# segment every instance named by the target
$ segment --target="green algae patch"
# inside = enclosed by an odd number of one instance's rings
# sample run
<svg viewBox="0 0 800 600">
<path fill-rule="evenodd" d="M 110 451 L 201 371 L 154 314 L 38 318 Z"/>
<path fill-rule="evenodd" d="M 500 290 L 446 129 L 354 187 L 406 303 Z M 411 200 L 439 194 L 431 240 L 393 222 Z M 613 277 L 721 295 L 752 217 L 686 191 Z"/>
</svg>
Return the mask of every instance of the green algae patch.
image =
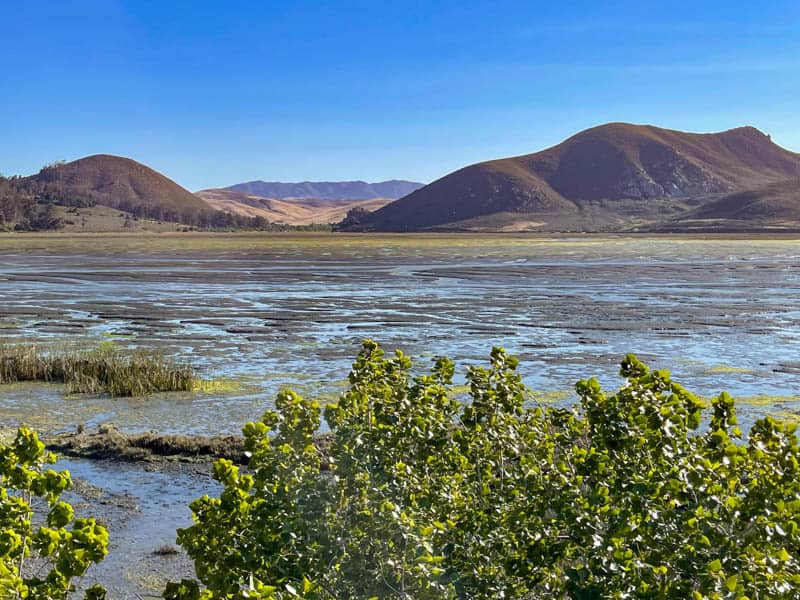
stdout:
<svg viewBox="0 0 800 600">
<path fill-rule="evenodd" d="M 545 391 L 533 390 L 528 390 L 526 397 L 526 401 L 541 404 L 556 404 L 570 399 L 575 393 L 571 390 L 549 390 Z"/>
<path fill-rule="evenodd" d="M 800 415 L 797 411 L 787 410 L 781 410 L 770 413 L 770 415 L 772 418 L 791 423 L 800 423 Z"/>
<path fill-rule="evenodd" d="M 196 385 L 192 391 L 208 394 L 231 394 L 252 391 L 254 392 L 261 389 L 253 383 L 233 378 L 218 378 L 216 379 L 198 379 Z"/>
<path fill-rule="evenodd" d="M 754 371 L 751 369 L 742 367 L 738 367 L 721 364 L 713 366 L 707 369 L 707 373 L 718 374 L 724 374 L 747 373 L 751 373 Z"/>
<path fill-rule="evenodd" d="M 800 396 L 792 395 L 760 395 L 739 397 L 735 397 L 736 404 L 740 406 L 763 407 L 791 403 L 800 403 Z"/>
<path fill-rule="evenodd" d="M 450 396 L 454 397 L 458 397 L 463 396 L 469 394 L 470 389 L 469 385 L 454 385 L 449 389 Z"/>
</svg>

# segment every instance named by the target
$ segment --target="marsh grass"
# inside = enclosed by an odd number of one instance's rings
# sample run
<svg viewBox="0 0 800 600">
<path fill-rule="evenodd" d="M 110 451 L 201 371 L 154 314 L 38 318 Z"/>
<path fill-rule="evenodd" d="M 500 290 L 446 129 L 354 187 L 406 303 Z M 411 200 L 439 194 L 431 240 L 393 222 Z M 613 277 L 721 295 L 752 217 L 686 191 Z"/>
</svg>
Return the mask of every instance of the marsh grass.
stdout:
<svg viewBox="0 0 800 600">
<path fill-rule="evenodd" d="M 190 365 L 173 361 L 160 354 L 140 350 L 128 353 L 106 345 L 96 350 L 47 350 L 32 344 L 9 345 L 0 343 L 0 384 L 31 381 L 61 383 L 66 384 L 68 393 L 107 393 L 113 396 L 140 396 L 158 392 L 181 391 L 193 391 L 202 387 L 202 381 Z"/>
</svg>

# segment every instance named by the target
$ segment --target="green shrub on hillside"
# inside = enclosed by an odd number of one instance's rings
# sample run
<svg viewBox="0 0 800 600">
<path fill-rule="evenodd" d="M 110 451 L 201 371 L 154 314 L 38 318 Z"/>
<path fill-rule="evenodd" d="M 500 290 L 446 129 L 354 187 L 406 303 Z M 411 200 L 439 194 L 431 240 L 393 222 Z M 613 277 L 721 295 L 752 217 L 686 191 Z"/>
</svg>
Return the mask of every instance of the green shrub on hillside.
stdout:
<svg viewBox="0 0 800 600">
<path fill-rule="evenodd" d="M 717 599 L 796 598 L 800 589 L 800 459 L 794 427 L 766 418 L 756 422 L 746 443 L 739 441 L 733 400 L 724 392 L 714 402 L 705 427 L 702 403 L 662 371 L 653 372 L 631 355 L 622 363 L 623 388 L 606 395 L 594 379 L 576 384 L 581 404 L 572 410 L 523 406 L 523 387 L 515 370 L 518 361 L 497 348 L 492 351 L 490 368 L 470 368 L 468 378 L 473 402 L 461 406 L 450 392 L 454 364 L 439 358 L 429 376 L 411 377 L 409 359 L 400 352 L 388 360 L 376 344 L 367 340 L 352 369 L 349 391 L 323 412 L 334 439 L 325 456 L 312 443 L 322 418 L 319 404 L 287 391 L 279 395 L 276 409 L 243 429 L 252 458 L 246 475 L 225 459 L 215 463 L 214 477 L 225 486 L 219 498 L 202 497 L 191 504 L 196 524 L 179 532 L 178 540 L 194 560 L 198 580 L 169 584 L 165 598 L 359 599 L 526 598 L 702 598 Z"/>
</svg>

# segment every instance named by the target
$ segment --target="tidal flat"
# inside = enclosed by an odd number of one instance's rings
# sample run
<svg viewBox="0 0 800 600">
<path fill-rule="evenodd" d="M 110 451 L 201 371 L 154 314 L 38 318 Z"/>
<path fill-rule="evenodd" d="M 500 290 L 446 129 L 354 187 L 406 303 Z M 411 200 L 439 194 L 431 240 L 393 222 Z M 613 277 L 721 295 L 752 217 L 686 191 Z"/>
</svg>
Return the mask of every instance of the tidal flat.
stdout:
<svg viewBox="0 0 800 600">
<path fill-rule="evenodd" d="M 284 386 L 324 400 L 333 398 L 345 387 L 347 372 L 363 338 L 374 338 L 388 351 L 401 348 L 423 372 L 437 355 L 447 355 L 457 363 L 460 385 L 468 364 L 484 364 L 492 345 L 501 345 L 521 358 L 520 371 L 535 400 L 566 405 L 576 402 L 572 389 L 576 380 L 596 375 L 607 389 L 619 387 L 618 364 L 631 351 L 653 367 L 671 369 L 674 379 L 705 398 L 725 389 L 741 400 L 739 408 L 744 427 L 760 414 L 793 418 L 800 406 L 800 239 L 768 237 L 689 237 L 485 235 L 201 234 L 112 235 L 24 234 L 0 236 L 0 340 L 91 348 L 110 342 L 122 349 L 154 349 L 192 365 L 204 379 L 215 383 L 195 392 L 156 394 L 141 398 L 113 398 L 101 395 L 66 395 L 63 386 L 29 384 L 0 387 L 0 423 L 7 430 L 25 422 L 50 435 L 113 422 L 121 431 L 213 436 L 237 433 L 246 421 L 258 418 Z M 126 464 L 122 479 L 120 465 L 70 459 L 66 464 L 93 487 L 131 495 L 128 519 L 110 519 L 115 548 L 135 553 L 153 576 L 116 582 L 112 598 L 153 592 L 155 578 L 177 577 L 186 566 L 181 556 L 149 555 L 156 547 L 174 542 L 174 528 L 189 521 L 188 502 L 202 490 L 215 489 L 198 468 L 182 474 L 186 485 L 168 485 L 173 476 Z M 114 549 L 102 569 L 103 576 L 122 571 L 126 558 Z"/>
</svg>

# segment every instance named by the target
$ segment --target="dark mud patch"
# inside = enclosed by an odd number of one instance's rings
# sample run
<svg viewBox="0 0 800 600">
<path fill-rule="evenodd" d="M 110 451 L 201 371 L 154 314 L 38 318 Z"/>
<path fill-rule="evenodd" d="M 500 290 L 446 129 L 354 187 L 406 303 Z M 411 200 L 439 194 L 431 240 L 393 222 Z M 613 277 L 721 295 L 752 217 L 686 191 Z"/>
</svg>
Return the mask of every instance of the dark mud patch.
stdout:
<svg viewBox="0 0 800 600">
<path fill-rule="evenodd" d="M 193 463 L 207 463 L 219 458 L 226 458 L 238 464 L 247 464 L 244 447 L 244 439 L 240 436 L 227 435 L 223 436 L 201 436 L 167 435 L 149 432 L 132 434 L 122 432 L 113 425 L 106 424 L 91 432 L 83 431 L 58 435 L 46 441 L 48 449 L 64 455 L 86 459 L 157 463 L 167 461 Z"/>
<path fill-rule="evenodd" d="M 247 465 L 249 458 L 244 450 L 244 437 L 235 435 L 213 436 L 195 436 L 159 434 L 154 432 L 140 433 L 124 433 L 112 424 L 105 424 L 92 431 L 79 430 L 73 433 L 60 434 L 46 440 L 47 449 L 66 456 L 92 460 L 117 461 L 144 463 L 145 470 L 195 472 L 207 472 L 207 469 L 181 469 L 179 465 L 183 463 L 202 466 L 222 457 L 240 465 Z M 319 434 L 314 441 L 322 456 L 327 456 L 331 441 L 330 434 Z"/>
<path fill-rule="evenodd" d="M 81 499 L 81 501 L 72 503 L 76 509 L 85 507 L 88 508 L 92 506 L 101 505 L 109 507 L 114 507 L 122 511 L 131 512 L 137 512 L 139 508 L 138 502 L 133 495 L 126 493 L 112 493 L 81 478 L 74 478 L 70 492 Z"/>
</svg>

